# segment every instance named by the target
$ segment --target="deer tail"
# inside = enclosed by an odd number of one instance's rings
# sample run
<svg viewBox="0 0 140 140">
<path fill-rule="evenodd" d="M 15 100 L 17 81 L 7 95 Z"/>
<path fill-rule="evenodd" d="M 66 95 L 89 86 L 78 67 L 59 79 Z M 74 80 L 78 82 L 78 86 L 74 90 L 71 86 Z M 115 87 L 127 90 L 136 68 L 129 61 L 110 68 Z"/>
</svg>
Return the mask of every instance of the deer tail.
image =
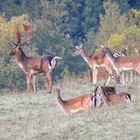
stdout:
<svg viewBox="0 0 140 140">
<path fill-rule="evenodd" d="M 125 97 L 128 102 L 130 103 L 131 101 L 131 95 L 129 94 L 128 93 Z"/>
<path fill-rule="evenodd" d="M 63 59 L 57 56 L 56 56 L 51 60 L 51 64 L 52 70 L 54 68 L 56 64 L 56 60 L 58 59 L 59 60 Z"/>
</svg>

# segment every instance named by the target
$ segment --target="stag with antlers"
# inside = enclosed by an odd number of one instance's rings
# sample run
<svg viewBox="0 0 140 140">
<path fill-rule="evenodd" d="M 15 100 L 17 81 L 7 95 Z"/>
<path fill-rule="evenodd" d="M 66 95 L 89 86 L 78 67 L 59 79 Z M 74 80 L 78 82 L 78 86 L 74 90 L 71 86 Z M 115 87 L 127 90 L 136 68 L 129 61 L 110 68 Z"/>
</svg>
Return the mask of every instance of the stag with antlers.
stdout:
<svg viewBox="0 0 140 140">
<path fill-rule="evenodd" d="M 55 57 L 51 56 L 47 56 L 37 57 L 35 56 L 31 57 L 26 55 L 23 50 L 21 46 L 25 44 L 25 43 L 29 44 L 31 32 L 31 29 L 29 25 L 27 25 L 23 24 L 24 29 L 26 33 L 26 36 L 24 40 L 21 40 L 21 35 L 19 29 L 16 29 L 16 31 L 17 43 L 13 42 L 13 46 L 11 50 L 10 55 L 15 57 L 16 63 L 19 65 L 26 75 L 27 91 L 28 94 L 29 92 L 30 84 L 32 76 L 33 76 L 39 73 L 44 73 L 48 80 L 48 89 L 50 94 L 52 90 L 52 70 L 55 66 L 56 62 L 57 59 L 61 59 L 60 57 L 56 56 Z M 35 87 L 35 82 L 33 82 L 34 91 L 36 90 Z"/>
</svg>

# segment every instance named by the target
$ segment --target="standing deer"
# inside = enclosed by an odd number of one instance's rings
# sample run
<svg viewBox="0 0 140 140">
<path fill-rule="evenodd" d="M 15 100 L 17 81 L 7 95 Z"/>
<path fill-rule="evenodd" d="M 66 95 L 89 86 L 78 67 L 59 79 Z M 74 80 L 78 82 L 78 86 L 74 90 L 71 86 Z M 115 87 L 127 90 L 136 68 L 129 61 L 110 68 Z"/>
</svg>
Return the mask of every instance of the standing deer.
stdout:
<svg viewBox="0 0 140 140">
<path fill-rule="evenodd" d="M 113 53 L 113 57 L 127 56 L 127 49 L 129 48 L 127 46 L 121 47 L 121 50 L 119 52 L 115 52 Z M 106 69 L 103 68 L 99 70 L 97 74 L 97 79 L 103 79 L 103 78 L 106 78 L 108 74 L 108 71 Z M 92 71 L 91 70 L 89 71 L 89 77 L 92 80 Z M 122 80 L 124 84 L 124 73 L 122 74 Z M 112 75 L 113 77 L 112 78 L 114 80 L 114 75 Z M 132 81 L 132 78 L 131 78 L 131 81 Z M 111 75 L 110 76 L 111 76 Z"/>
<path fill-rule="evenodd" d="M 112 70 L 110 66 L 110 63 L 108 59 L 104 53 L 97 54 L 93 55 L 91 55 L 85 52 L 83 48 L 82 49 L 82 44 L 78 46 L 75 46 L 76 50 L 74 53 L 74 55 L 81 55 L 86 62 L 87 62 L 90 67 L 92 71 L 92 78 L 93 84 L 96 84 L 97 80 L 97 68 L 102 66 L 106 68 L 106 69 L 109 73 L 109 75 L 113 75 L 112 74 Z M 110 76 L 109 76 L 107 81 L 106 86 L 110 81 Z"/>
<path fill-rule="evenodd" d="M 115 52 L 112 54 L 114 58 L 115 56 L 116 58 L 122 56 L 120 57 L 127 56 L 128 46 L 124 46 L 123 48 L 122 46 L 119 52 Z M 125 79 L 124 81 L 125 76 L 125 72 L 122 72 L 121 76 L 122 78 L 122 82 L 124 86 L 125 84 Z M 132 76 L 131 78 L 131 83 L 132 81 Z"/>
<path fill-rule="evenodd" d="M 111 54 L 113 54 L 111 50 L 110 50 L 108 46 L 105 46 L 101 45 L 101 47 L 103 50 L 103 51 L 112 65 L 117 74 L 120 75 L 123 71 L 134 70 L 140 74 L 140 57 L 138 56 L 132 57 L 128 56 L 130 57 L 126 56 L 121 56 L 116 58 L 112 56 L 114 55 Z"/>
<path fill-rule="evenodd" d="M 35 56 L 31 57 L 32 56 L 27 56 L 24 52 L 21 46 L 26 43 L 27 43 L 27 40 L 29 44 L 30 35 L 31 31 L 29 26 L 27 24 L 26 27 L 23 28 L 25 29 L 27 36 L 26 34 L 27 38 L 25 40 L 21 42 L 21 38 L 20 33 L 18 29 L 16 29 L 17 43 L 13 43 L 13 46 L 11 50 L 10 55 L 15 57 L 16 62 L 24 72 L 26 74 L 27 92 L 28 93 L 29 93 L 30 81 L 32 76 L 37 74 L 40 73 L 44 73 L 48 80 L 48 84 L 49 92 L 50 94 L 52 90 L 52 70 L 55 66 L 56 62 L 57 59 L 61 59 L 60 57 L 56 56 L 55 57 L 49 56 L 45 56 L 39 57 Z M 33 83 L 34 92 L 36 90 L 35 87 L 35 80 Z"/>
<path fill-rule="evenodd" d="M 107 105 L 115 104 L 126 103 L 130 103 L 131 101 L 131 95 L 125 92 L 123 92 L 119 93 L 106 96 L 105 95 L 104 89 L 100 86 L 98 86 L 96 90 L 96 96 L 100 96 L 102 100 L 103 103 Z"/>
<path fill-rule="evenodd" d="M 84 111 L 88 111 L 92 106 L 94 101 L 95 101 L 94 95 L 92 93 L 88 93 L 81 96 L 76 97 L 68 100 L 63 100 L 60 94 L 60 89 L 57 89 L 55 90 L 57 102 L 60 107 L 64 112 L 65 114 L 70 115 L 74 113 L 78 112 L 82 110 Z"/>
</svg>

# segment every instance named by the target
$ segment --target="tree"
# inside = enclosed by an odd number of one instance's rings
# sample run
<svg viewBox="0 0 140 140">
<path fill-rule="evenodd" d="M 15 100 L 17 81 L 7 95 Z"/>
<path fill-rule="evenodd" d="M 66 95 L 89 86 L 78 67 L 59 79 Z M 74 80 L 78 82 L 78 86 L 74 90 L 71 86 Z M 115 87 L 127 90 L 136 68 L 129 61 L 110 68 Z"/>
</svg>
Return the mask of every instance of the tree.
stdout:
<svg viewBox="0 0 140 140">
<path fill-rule="evenodd" d="M 112 0 L 115 2 L 119 4 L 119 8 L 122 14 L 123 13 L 127 13 L 129 9 L 129 7 L 128 0 Z"/>
<path fill-rule="evenodd" d="M 126 22 L 126 17 L 125 15 L 121 15 L 120 12 L 119 5 L 114 2 L 113 2 L 110 0 L 106 2 L 104 2 L 105 14 L 103 15 L 101 15 L 100 20 L 100 26 L 98 31 L 96 35 L 96 45 L 99 46 L 102 44 L 107 44 L 109 39 L 116 34 L 122 34 L 122 33 L 127 27 L 128 26 Z"/>
</svg>

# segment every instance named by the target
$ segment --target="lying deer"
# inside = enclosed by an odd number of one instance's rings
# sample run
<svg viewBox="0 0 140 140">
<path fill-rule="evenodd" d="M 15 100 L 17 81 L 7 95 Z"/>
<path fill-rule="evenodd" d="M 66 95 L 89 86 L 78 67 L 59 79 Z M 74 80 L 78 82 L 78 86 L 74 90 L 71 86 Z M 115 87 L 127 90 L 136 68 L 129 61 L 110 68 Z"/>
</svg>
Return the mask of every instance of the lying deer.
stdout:
<svg viewBox="0 0 140 140">
<path fill-rule="evenodd" d="M 13 43 L 13 46 L 11 50 L 10 55 L 15 57 L 16 62 L 24 72 L 26 75 L 27 90 L 27 94 L 29 92 L 30 82 L 32 76 L 37 74 L 40 73 L 44 73 L 48 80 L 48 84 L 49 92 L 50 94 L 52 90 L 52 70 L 55 66 L 56 62 L 57 59 L 61 59 L 60 57 L 56 56 L 55 57 L 51 56 L 45 56 L 39 57 L 35 56 L 31 57 L 32 56 L 27 56 L 24 52 L 21 46 L 25 43 L 29 42 L 29 40 L 28 39 L 22 42 L 21 43 L 20 33 L 18 29 L 16 29 L 17 43 Z M 30 32 L 29 31 L 30 29 L 28 25 L 27 27 L 29 28 L 26 28 L 27 38 L 29 38 Z M 35 82 L 33 82 L 34 91 L 36 90 L 35 87 Z"/>
<path fill-rule="evenodd" d="M 103 88 L 100 86 L 98 86 L 98 88 L 96 92 L 96 96 L 102 97 L 101 98 L 103 103 L 108 105 L 115 104 L 126 103 L 130 103 L 131 101 L 131 95 L 125 92 L 123 92 L 119 93 L 106 96 L 105 95 Z"/>
<path fill-rule="evenodd" d="M 62 110 L 63 110 L 65 114 L 70 115 L 74 113 L 78 112 L 82 110 L 84 111 L 88 111 L 92 106 L 94 101 L 95 101 L 94 95 L 92 93 L 88 93 L 74 98 L 67 100 L 63 100 L 60 94 L 60 89 L 56 89 L 55 92 L 57 96 L 56 97 L 58 104 Z"/>
</svg>

